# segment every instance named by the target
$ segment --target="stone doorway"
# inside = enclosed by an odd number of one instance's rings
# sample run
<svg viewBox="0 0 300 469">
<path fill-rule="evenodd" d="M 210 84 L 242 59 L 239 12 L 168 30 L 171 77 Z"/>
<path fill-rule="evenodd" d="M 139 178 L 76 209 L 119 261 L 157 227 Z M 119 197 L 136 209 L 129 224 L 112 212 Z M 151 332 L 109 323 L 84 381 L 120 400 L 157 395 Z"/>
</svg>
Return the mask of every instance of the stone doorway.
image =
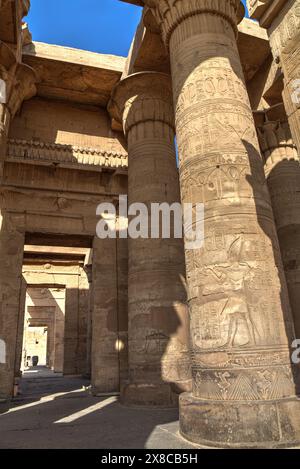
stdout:
<svg viewBox="0 0 300 469">
<path fill-rule="evenodd" d="M 65 320 L 65 286 L 48 287 L 46 286 L 37 287 L 27 287 L 25 307 L 23 340 L 21 370 L 24 371 L 30 368 L 38 365 L 47 367 L 55 373 L 63 373 L 64 365 L 64 342 Z M 37 356 L 37 363 L 33 358 Z"/>
<path fill-rule="evenodd" d="M 26 369 L 32 366 L 48 366 L 47 354 L 48 356 L 47 344 L 48 328 L 43 326 L 29 326 L 26 330 L 26 334 L 24 338 L 23 348 L 25 352 L 23 358 L 23 365 Z"/>
<path fill-rule="evenodd" d="M 49 377 L 79 376 L 87 376 L 88 367 L 89 326 L 91 308 L 90 301 L 90 286 L 85 268 L 86 263 L 90 260 L 91 248 L 79 246 L 63 246 L 63 242 L 49 243 L 49 236 L 45 241 L 39 236 L 38 243 L 30 244 L 25 243 L 22 271 L 22 285 L 20 293 L 20 306 L 17 337 L 15 372 L 14 396 L 18 395 L 22 386 L 22 378 L 27 377 L 34 378 L 44 376 Z M 38 357 L 38 363 L 34 362 L 33 357 Z"/>
</svg>

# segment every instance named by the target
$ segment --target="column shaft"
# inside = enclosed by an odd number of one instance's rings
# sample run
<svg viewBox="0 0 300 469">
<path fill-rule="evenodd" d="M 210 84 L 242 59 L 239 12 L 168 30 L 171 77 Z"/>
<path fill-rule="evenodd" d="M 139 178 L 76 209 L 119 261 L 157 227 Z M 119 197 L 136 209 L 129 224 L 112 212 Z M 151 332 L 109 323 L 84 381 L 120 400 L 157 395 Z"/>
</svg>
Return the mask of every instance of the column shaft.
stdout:
<svg viewBox="0 0 300 469">
<path fill-rule="evenodd" d="M 189 362 L 187 336 L 188 325 L 184 279 L 184 253 L 182 239 L 175 239 L 171 229 L 170 239 L 162 239 L 161 230 L 157 239 L 147 238 L 129 239 L 129 272 L 128 276 L 129 316 L 128 336 L 129 344 L 129 384 L 124 387 L 122 396 L 125 403 L 136 405 L 172 406 L 177 405 L 179 392 L 189 386 Z M 129 207 L 139 202 L 147 207 L 146 221 L 148 225 L 147 233 L 150 234 L 151 220 L 151 204 L 155 203 L 169 206 L 180 200 L 178 175 L 174 143 L 172 96 L 169 78 L 165 75 L 147 72 L 131 76 L 121 82 L 114 94 L 113 99 L 120 110 L 119 116 L 123 117 L 124 130 L 127 137 L 129 158 L 129 180 L 128 185 Z"/>
<path fill-rule="evenodd" d="M 265 164 L 265 172 L 268 183 L 281 251 L 295 327 L 296 337 L 300 337 L 300 317 L 299 313 L 300 295 L 300 169 L 299 158 L 296 146 L 293 141 L 289 125 L 283 104 L 275 106 L 264 112 L 255 112 L 255 119 L 261 148 Z"/>
<path fill-rule="evenodd" d="M 92 323 L 93 301 L 93 293 L 92 270 L 92 263 L 84 265 L 84 270 L 87 276 L 89 288 L 88 297 L 88 306 L 87 319 L 86 342 L 86 369 L 85 374 L 87 378 L 91 378 L 91 359 L 92 337 Z"/>
<path fill-rule="evenodd" d="M 300 419 L 293 419 L 296 411 L 295 385 L 289 350 L 294 334 L 287 291 L 273 215 L 256 134 L 236 42 L 236 26 L 240 12 L 240 1 L 186 0 L 160 2 L 156 0 L 148 3 L 162 28 L 162 35 L 170 52 L 179 154 L 182 201 L 205 205 L 205 246 L 198 250 L 186 250 L 186 260 L 191 326 L 193 391 L 180 396 L 180 426 L 182 435 L 197 443 L 227 446 L 250 446 L 286 444 L 290 441 L 300 441 Z"/>
<path fill-rule="evenodd" d="M 0 285 L 0 339 L 5 348 L 4 360 L 0 360 L 0 401 L 9 399 L 13 394 L 13 387 L 15 368 L 15 363 L 17 340 L 17 330 L 20 302 L 24 238 L 23 234 L 17 231 L 17 227 L 13 226 L 8 215 L 2 213 L 0 223 L 1 227 L 0 240 L 0 276 L 1 280 Z"/>
<path fill-rule="evenodd" d="M 6 213 L 4 205 L 5 199 L 3 193 L 0 202 L 0 347 L 4 352 L 0 358 L 0 399 L 5 400 L 13 395 L 13 385 L 16 349 L 17 343 L 18 315 L 20 296 L 24 239 L 23 229 L 19 217 L 15 220 L 13 216 Z M 24 99 L 29 99 L 36 91 L 35 85 L 36 79 L 35 72 L 28 66 L 18 62 L 15 50 L 4 43 L 0 41 L 0 187 L 3 192 L 3 171 L 6 154 L 6 146 L 10 123 L 18 109 Z"/>
<path fill-rule="evenodd" d="M 92 272 L 93 294 L 92 333 L 91 368 L 91 372 L 92 390 L 95 395 L 108 392 L 118 392 L 120 387 L 120 365 L 118 345 L 118 330 L 119 326 L 118 315 L 118 301 L 116 265 L 117 249 L 116 239 L 101 239 L 95 238 L 93 244 L 93 261 Z"/>
<path fill-rule="evenodd" d="M 283 99 L 289 122 L 293 139 L 300 154 L 300 0 L 288 0 L 279 15 L 273 20 L 271 25 L 268 30 L 272 51 L 274 58 L 278 60 L 284 76 L 284 84 Z"/>
</svg>

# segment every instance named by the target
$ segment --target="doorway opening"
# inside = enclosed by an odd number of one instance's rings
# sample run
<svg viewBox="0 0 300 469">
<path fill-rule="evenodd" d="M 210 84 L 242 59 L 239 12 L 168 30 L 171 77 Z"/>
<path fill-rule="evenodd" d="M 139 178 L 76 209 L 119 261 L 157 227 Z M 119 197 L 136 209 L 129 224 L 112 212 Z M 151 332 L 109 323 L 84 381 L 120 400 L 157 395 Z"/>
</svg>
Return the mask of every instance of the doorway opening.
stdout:
<svg viewBox="0 0 300 469">
<path fill-rule="evenodd" d="M 26 371 L 36 368 L 37 366 L 47 368 L 55 373 L 59 373 L 63 374 L 64 364 L 64 343 L 65 321 L 65 285 L 52 286 L 48 285 L 38 285 L 36 286 L 27 286 L 26 291 L 23 340 L 21 369 L 23 373 Z"/>
<path fill-rule="evenodd" d="M 23 363 L 24 369 L 28 369 L 30 367 L 39 365 L 44 367 L 49 366 L 47 358 L 48 354 L 47 346 L 48 328 L 41 326 L 30 326 L 26 329 L 24 339 L 24 352 Z"/>
<path fill-rule="evenodd" d="M 90 328 L 90 287 L 85 267 L 91 260 L 91 240 L 79 238 L 38 234 L 28 234 L 25 239 L 22 273 L 22 286 L 20 296 L 20 307 L 17 340 L 14 396 L 20 396 L 29 395 L 32 390 L 36 391 L 48 387 L 49 392 L 64 389 L 67 379 L 70 386 L 73 377 L 76 381 L 82 379 L 87 380 L 84 384 L 89 385 L 87 378 L 87 372 L 89 368 L 88 357 L 89 338 Z"/>
</svg>

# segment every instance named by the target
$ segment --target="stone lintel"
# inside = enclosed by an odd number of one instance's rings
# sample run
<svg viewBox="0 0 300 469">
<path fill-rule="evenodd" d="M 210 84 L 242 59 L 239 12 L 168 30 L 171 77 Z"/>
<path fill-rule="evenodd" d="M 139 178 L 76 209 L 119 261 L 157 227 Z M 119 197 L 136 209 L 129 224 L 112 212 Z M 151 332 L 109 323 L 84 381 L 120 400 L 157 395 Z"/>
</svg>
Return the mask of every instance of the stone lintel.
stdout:
<svg viewBox="0 0 300 469">
<path fill-rule="evenodd" d="M 287 121 L 287 117 L 285 109 L 283 103 L 279 103 L 277 104 L 272 106 L 266 109 L 262 110 L 254 111 L 253 115 L 256 127 L 259 127 L 263 126 L 265 122 L 285 122 Z"/>
<path fill-rule="evenodd" d="M 122 72 L 124 67 L 125 57 L 97 53 L 63 46 L 55 45 L 39 42 L 33 42 L 33 43 L 24 47 L 23 52 L 24 56 L 31 56 L 69 63 L 91 67 L 118 72 Z"/>
<path fill-rule="evenodd" d="M 146 25 L 145 20 L 145 14 L 137 29 L 133 40 L 131 46 L 122 78 L 134 73 L 146 70 L 166 73 L 170 74 L 170 60 L 161 38 L 160 33 L 155 31 Z"/>
<path fill-rule="evenodd" d="M 169 57 L 160 35 L 152 26 L 150 19 L 151 12 L 148 10 L 144 15 L 138 27 L 130 49 L 123 75 L 123 78 L 131 74 L 145 70 L 170 73 L 170 68 Z M 266 30 L 260 27 L 258 23 L 245 18 L 238 26 L 239 35 L 238 36 L 238 46 L 245 75 L 246 81 L 250 80 L 260 68 L 271 53 L 268 36 Z"/>
<path fill-rule="evenodd" d="M 249 14 L 251 18 L 259 21 L 261 27 L 268 28 L 270 27 L 273 21 L 285 5 L 288 0 L 247 0 L 247 5 L 249 10 Z"/>
<path fill-rule="evenodd" d="M 139 6 L 144 6 L 144 1 L 142 0 L 119 0 L 125 3 L 128 3 Z"/>
<path fill-rule="evenodd" d="M 126 62 L 126 58 L 111 55 L 101 54 L 65 47 L 36 42 L 26 45 L 23 49 L 23 61 L 38 71 L 39 77 L 38 95 L 41 97 L 56 99 L 61 99 L 75 102 L 106 107 L 112 90 L 122 75 Z"/>
<path fill-rule="evenodd" d="M 239 32 L 237 42 L 241 61 L 243 68 L 246 81 L 250 81 L 271 54 L 271 50 L 267 33 L 264 29 L 259 26 L 259 24 L 251 20 L 244 18 L 242 22 L 238 26 L 238 30 Z"/>
</svg>

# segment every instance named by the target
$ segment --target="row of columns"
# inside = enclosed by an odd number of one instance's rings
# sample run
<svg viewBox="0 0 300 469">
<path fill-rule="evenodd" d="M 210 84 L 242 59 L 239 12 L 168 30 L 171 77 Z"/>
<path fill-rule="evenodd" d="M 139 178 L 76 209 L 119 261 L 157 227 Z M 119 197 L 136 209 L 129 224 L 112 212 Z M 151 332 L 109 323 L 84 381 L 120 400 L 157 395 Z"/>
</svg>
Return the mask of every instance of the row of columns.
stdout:
<svg viewBox="0 0 300 469">
<path fill-rule="evenodd" d="M 181 203 L 204 204 L 205 213 L 204 246 L 198 249 L 185 248 L 189 336 L 179 354 L 168 353 L 168 346 L 154 359 L 148 348 L 148 337 L 164 337 L 171 345 L 173 339 L 183 344 L 174 328 L 168 330 L 169 314 L 177 321 L 180 316 L 171 303 L 185 300 L 177 279 L 181 273 L 180 244 L 172 240 L 129 240 L 129 383 L 122 391 L 123 402 L 131 404 L 173 404 L 173 398 L 166 399 L 168 379 L 163 372 L 165 363 L 171 363 L 165 368 L 172 369 L 172 363 L 187 364 L 185 349 L 189 346 L 193 388 L 180 395 L 180 431 L 184 437 L 198 444 L 221 446 L 266 446 L 298 444 L 300 440 L 299 381 L 296 367 L 291 363 L 290 348 L 295 336 L 288 292 L 275 222 L 255 125 L 245 84 L 237 46 L 237 24 L 242 19 L 244 11 L 240 1 L 202 0 L 144 0 L 145 6 L 150 9 L 160 27 L 163 40 L 170 55 L 172 96 L 169 90 L 168 77 L 161 74 L 141 73 L 123 79 L 114 91 L 110 108 L 112 117 L 122 123 L 128 143 L 129 163 L 129 203 L 171 202 L 179 199 L 173 140 L 174 132 L 170 109 L 173 100 L 175 111 L 174 121 L 178 147 Z M 175 384 L 188 376 L 180 365 L 172 380 Z M 286 134 L 285 151 L 295 159 L 295 149 Z M 272 199 L 277 198 L 275 177 L 268 177 Z M 275 210 L 276 218 L 284 217 L 283 211 Z M 280 175 L 286 179 L 289 175 L 283 170 Z M 288 226 L 281 238 L 284 244 Z M 291 248 L 296 243 L 292 233 Z"/>
<path fill-rule="evenodd" d="M 166 74 L 142 73 L 123 79 L 113 93 L 110 109 L 112 116 L 122 123 L 128 143 L 129 161 L 129 204 L 174 202 L 205 204 L 205 243 L 201 249 L 185 249 L 185 263 L 181 239 L 129 239 L 129 380 L 122 390 L 122 402 L 134 405 L 174 406 L 180 394 L 180 427 L 182 435 L 196 443 L 225 446 L 292 445 L 300 442 L 299 402 L 296 397 L 299 391 L 297 372 L 290 359 L 290 347 L 295 336 L 286 281 L 287 275 L 291 298 L 295 290 L 290 259 L 291 251 L 293 267 L 297 248 L 293 215 L 297 205 L 290 207 L 290 218 L 284 212 L 278 190 L 288 179 L 292 194 L 297 194 L 298 179 L 293 171 L 293 186 L 290 179 L 291 169 L 277 171 L 280 163 L 291 157 L 298 164 L 286 125 L 271 112 L 258 122 L 260 141 L 264 156 L 268 187 L 236 43 L 237 24 L 244 14 L 239 0 L 145 0 L 160 26 L 164 43 L 170 54 L 172 82 Z M 11 394 L 15 347 L 14 326 L 18 312 L 19 271 L 22 260 L 23 233 L 16 231 L 2 213 L 0 248 L 0 339 L 6 348 L 4 363 L 0 363 L 0 399 Z M 6 97 L 0 105 L 1 158 L 3 162 L 10 120 L 23 100 L 34 92 L 34 73 L 17 61 L 14 52 L 1 42 L 1 79 L 5 81 Z M 180 196 L 174 144 L 176 130 L 179 156 Z M 287 238 L 289 249 L 283 266 L 279 245 L 284 246 Z M 270 133 L 270 121 L 277 124 Z M 10 260 L 12 253 L 17 261 L 12 265 Z M 292 303 L 295 315 L 297 299 Z"/>
</svg>

